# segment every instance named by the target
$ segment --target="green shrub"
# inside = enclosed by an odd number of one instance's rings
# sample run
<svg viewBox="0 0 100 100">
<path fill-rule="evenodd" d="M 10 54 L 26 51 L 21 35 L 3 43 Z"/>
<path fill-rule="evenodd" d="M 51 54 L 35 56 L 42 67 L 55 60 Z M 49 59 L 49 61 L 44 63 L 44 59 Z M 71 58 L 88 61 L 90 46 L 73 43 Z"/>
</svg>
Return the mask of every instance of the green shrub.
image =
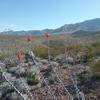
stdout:
<svg viewBox="0 0 100 100">
<path fill-rule="evenodd" d="M 32 74 L 34 73 L 29 73 L 27 77 L 27 81 L 28 85 L 32 85 L 30 86 L 34 85 L 37 85 L 39 81 L 36 79 L 36 73 Z"/>
<path fill-rule="evenodd" d="M 5 62 L 6 66 L 9 67 L 16 67 L 17 65 L 17 64 L 16 60 L 12 59 L 14 60 L 8 59 L 6 59 Z"/>
<path fill-rule="evenodd" d="M 16 62 L 12 62 L 12 64 L 10 61 L 9 66 L 10 67 L 16 67 L 17 65 L 17 63 Z"/>
<path fill-rule="evenodd" d="M 1 61 L 6 60 L 4 59 L 8 57 L 8 54 L 6 54 L 0 53 L 0 60 L 3 60 Z"/>
<path fill-rule="evenodd" d="M 34 48 L 33 53 L 34 51 L 35 55 L 39 56 L 43 58 L 46 58 L 48 55 L 48 48 L 44 46 L 41 46 L 37 48 Z M 64 47 L 51 47 L 50 50 L 50 54 L 53 58 L 54 57 L 62 53 L 63 53 L 64 49 Z"/>
<path fill-rule="evenodd" d="M 77 53 L 81 51 L 81 52 L 85 53 L 86 52 L 88 53 L 86 54 L 89 60 L 90 59 L 91 59 L 96 56 L 100 55 L 100 43 L 98 42 L 93 42 L 95 43 L 90 43 L 86 45 L 86 44 L 71 45 L 65 47 L 69 49 L 70 53 L 72 53 L 72 55 L 76 55 Z M 33 50 L 36 56 L 42 57 L 43 58 L 47 58 L 48 54 L 48 50 L 47 46 L 41 46 L 39 47 L 33 49 L 35 50 Z M 50 49 L 50 54 L 53 58 L 54 57 L 65 52 L 64 51 L 65 46 L 61 45 L 62 46 L 51 46 Z"/>
<path fill-rule="evenodd" d="M 100 60 L 94 63 L 91 63 L 90 66 L 91 72 L 92 70 L 93 77 L 100 77 Z"/>
<path fill-rule="evenodd" d="M 88 46 L 89 53 L 89 57 L 93 57 L 98 56 L 100 55 L 100 43 L 99 42 L 95 42 L 91 44 Z"/>
</svg>

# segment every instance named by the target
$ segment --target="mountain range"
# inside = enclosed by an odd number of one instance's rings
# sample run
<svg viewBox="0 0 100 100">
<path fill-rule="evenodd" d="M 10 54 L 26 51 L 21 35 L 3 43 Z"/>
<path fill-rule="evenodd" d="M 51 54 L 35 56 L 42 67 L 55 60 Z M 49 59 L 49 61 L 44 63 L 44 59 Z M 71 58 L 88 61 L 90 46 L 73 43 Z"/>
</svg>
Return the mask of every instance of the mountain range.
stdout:
<svg viewBox="0 0 100 100">
<path fill-rule="evenodd" d="M 80 29 L 82 31 L 87 31 L 91 33 L 91 32 L 100 31 L 100 18 L 95 18 L 97 19 L 87 20 L 83 22 L 72 24 L 66 24 L 56 29 L 51 29 L 37 30 L 22 31 L 11 31 L 13 30 L 8 31 L 4 31 L 0 33 L 1 34 L 16 35 L 26 35 L 30 33 L 33 35 L 40 35 L 46 32 L 53 34 L 68 33 L 76 33 L 78 31 L 79 33 Z"/>
</svg>

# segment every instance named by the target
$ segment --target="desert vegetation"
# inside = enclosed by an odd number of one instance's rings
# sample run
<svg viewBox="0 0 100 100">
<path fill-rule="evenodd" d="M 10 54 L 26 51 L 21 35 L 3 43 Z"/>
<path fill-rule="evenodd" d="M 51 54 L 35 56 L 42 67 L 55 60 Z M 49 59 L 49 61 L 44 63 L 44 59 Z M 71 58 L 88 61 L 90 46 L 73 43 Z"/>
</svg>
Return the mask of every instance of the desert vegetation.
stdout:
<svg viewBox="0 0 100 100">
<path fill-rule="evenodd" d="M 81 36 L 77 36 L 69 35 L 64 34 L 62 38 L 62 35 L 54 35 L 50 36 L 49 41 L 49 47 L 48 46 L 47 41 L 43 36 L 33 36 L 32 38 L 32 42 L 30 43 L 27 42 L 26 36 L 6 36 L 4 35 L 0 36 L 0 46 L 1 44 L 0 51 L 0 87 L 1 94 L 0 97 L 1 100 L 15 100 L 19 99 L 20 100 L 24 97 L 28 100 L 30 98 L 33 100 L 35 99 L 42 100 L 52 99 L 57 100 L 70 100 L 71 96 L 74 100 L 80 100 L 84 98 L 87 100 L 99 100 L 100 82 L 100 42 L 97 38 L 97 41 L 94 41 L 89 38 L 94 38 L 90 35 L 88 39 L 85 35 L 83 38 Z M 16 57 L 19 51 L 21 51 L 22 58 L 20 60 Z M 78 95 L 77 90 L 80 93 L 84 94 L 84 96 L 82 95 L 78 98 Z M 10 86 L 9 88 L 9 80 L 11 82 Z M 15 89 L 16 87 L 18 90 L 17 92 Z M 48 54 L 48 48 L 49 48 L 49 55 Z M 6 89 L 5 91 L 5 87 L 7 87 Z M 37 41 L 38 38 L 38 43 Z M 80 41 L 81 38 L 81 43 Z M 6 44 L 8 43 L 9 45 Z M 10 90 L 9 92 L 7 91 Z M 19 90 L 19 95 L 18 93 Z M 69 93 L 70 95 L 67 94 Z"/>
</svg>

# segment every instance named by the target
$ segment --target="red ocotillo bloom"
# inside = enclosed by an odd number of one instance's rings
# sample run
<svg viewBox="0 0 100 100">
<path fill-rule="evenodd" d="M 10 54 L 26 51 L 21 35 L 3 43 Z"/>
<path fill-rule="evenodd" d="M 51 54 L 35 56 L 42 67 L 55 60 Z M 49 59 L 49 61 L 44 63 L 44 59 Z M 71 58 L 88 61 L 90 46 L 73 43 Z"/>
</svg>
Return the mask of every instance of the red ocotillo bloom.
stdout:
<svg viewBox="0 0 100 100">
<path fill-rule="evenodd" d="M 45 32 L 47 33 L 43 33 L 45 34 L 45 38 L 48 39 L 50 35 L 48 34 L 50 33 Z"/>
<path fill-rule="evenodd" d="M 19 61 L 21 61 L 23 59 L 24 55 L 25 54 L 21 51 L 20 51 L 18 52 L 17 52 L 16 56 Z"/>
<path fill-rule="evenodd" d="M 27 37 L 27 41 L 30 42 L 32 42 L 32 35 L 30 33 Z"/>
<path fill-rule="evenodd" d="M 64 53 L 68 52 L 68 48 L 64 48 Z"/>
</svg>

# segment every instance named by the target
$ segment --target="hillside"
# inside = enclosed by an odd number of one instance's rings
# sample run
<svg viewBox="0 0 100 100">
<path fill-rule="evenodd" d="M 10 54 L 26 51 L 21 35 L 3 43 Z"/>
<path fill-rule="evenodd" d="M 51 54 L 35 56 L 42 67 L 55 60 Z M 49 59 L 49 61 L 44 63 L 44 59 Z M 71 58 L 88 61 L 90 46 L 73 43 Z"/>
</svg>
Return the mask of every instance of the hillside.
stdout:
<svg viewBox="0 0 100 100">
<path fill-rule="evenodd" d="M 95 36 L 99 36 L 100 38 L 100 31 L 93 32 L 91 31 L 84 31 L 80 30 L 75 32 L 74 33 L 73 31 L 72 36 L 78 37 L 82 37 L 85 36 L 83 37 L 89 36 L 93 36 L 91 37 Z"/>
<path fill-rule="evenodd" d="M 96 31 L 100 31 L 100 18 L 95 18 L 97 19 L 88 20 L 83 22 L 72 24 L 65 24 L 65 25 L 60 27 L 56 29 L 51 29 L 37 30 L 22 31 L 5 31 L 0 33 L 1 34 L 17 35 L 26 35 L 30 33 L 33 35 L 40 35 L 44 33 L 44 32 L 48 32 L 52 34 L 57 33 L 55 34 L 62 33 L 71 33 L 82 30 L 83 31 L 93 31 L 91 32 Z"/>
<path fill-rule="evenodd" d="M 96 19 L 89 20 L 79 23 L 71 24 L 67 24 L 55 30 L 54 32 L 66 32 L 70 33 L 75 32 L 80 30 L 87 31 L 100 31 L 100 18 L 96 18 Z"/>
</svg>

